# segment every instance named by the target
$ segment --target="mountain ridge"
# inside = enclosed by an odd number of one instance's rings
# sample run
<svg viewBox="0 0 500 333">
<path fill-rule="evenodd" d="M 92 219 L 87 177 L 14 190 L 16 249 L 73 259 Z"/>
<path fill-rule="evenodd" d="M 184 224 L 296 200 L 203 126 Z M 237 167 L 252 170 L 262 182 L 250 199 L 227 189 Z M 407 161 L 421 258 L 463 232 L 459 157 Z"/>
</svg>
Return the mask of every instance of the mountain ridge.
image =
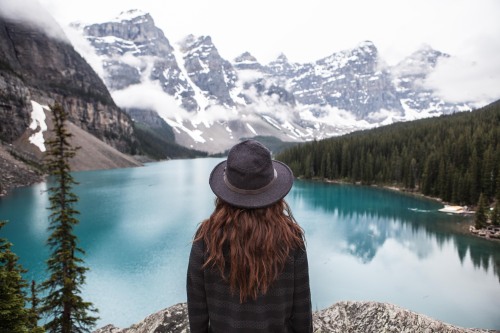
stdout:
<svg viewBox="0 0 500 333">
<path fill-rule="evenodd" d="M 176 131 L 176 141 L 185 146 L 211 152 L 222 150 L 237 142 L 238 138 L 259 135 L 272 135 L 284 141 L 299 142 L 341 135 L 355 130 L 372 128 L 389 123 L 463 111 L 472 109 L 471 105 L 445 102 L 435 92 L 423 84 L 426 78 L 434 69 L 439 60 L 450 56 L 425 46 L 394 66 L 387 66 L 372 41 L 362 41 L 356 48 L 340 51 L 311 63 L 290 63 L 283 53 L 265 66 L 248 52 L 244 52 L 231 61 L 222 58 L 210 37 L 188 35 L 175 46 L 161 31 L 161 38 L 148 38 L 160 32 L 150 14 L 131 9 L 110 22 L 76 26 L 84 38 L 88 40 L 102 59 L 105 69 L 104 79 L 117 103 L 125 109 L 129 107 L 141 109 L 140 101 L 132 102 L 124 96 L 130 88 L 138 95 L 142 88 L 155 83 L 158 99 L 168 99 L 168 106 L 155 106 L 155 111 Z M 102 33 L 102 27 L 117 26 L 111 35 Z M 119 31 L 134 31 L 137 42 Z M 109 37 L 119 38 L 127 48 L 121 47 Z"/>
</svg>

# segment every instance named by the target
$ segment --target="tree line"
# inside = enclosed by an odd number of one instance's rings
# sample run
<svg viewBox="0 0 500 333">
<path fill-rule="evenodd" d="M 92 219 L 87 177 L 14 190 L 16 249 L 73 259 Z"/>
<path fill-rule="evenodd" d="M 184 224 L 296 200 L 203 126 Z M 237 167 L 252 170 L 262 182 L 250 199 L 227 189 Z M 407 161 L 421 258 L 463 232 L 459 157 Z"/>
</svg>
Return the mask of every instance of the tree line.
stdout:
<svg viewBox="0 0 500 333">
<path fill-rule="evenodd" d="M 278 154 L 276 158 L 288 164 L 297 177 L 337 180 L 368 185 L 372 184 L 394 186 L 410 191 L 416 191 L 428 196 L 437 197 L 447 202 L 465 205 L 476 205 L 482 193 L 488 204 L 500 198 L 500 100 L 476 111 L 460 113 L 408 122 L 402 122 L 370 130 L 356 132 L 343 136 L 300 144 Z"/>
<path fill-rule="evenodd" d="M 24 280 L 23 275 L 26 271 L 18 262 L 18 257 L 11 250 L 12 244 L 6 239 L 0 237 L 0 333 L 71 333 L 90 332 L 98 318 L 94 315 L 97 311 L 90 302 L 84 301 L 81 296 L 81 288 L 85 283 L 85 272 L 89 269 L 84 266 L 82 256 L 85 252 L 77 245 L 78 241 L 73 231 L 78 222 L 77 216 L 79 213 L 74 207 L 79 198 L 72 192 L 72 187 L 76 184 L 70 172 L 69 160 L 75 155 L 77 148 L 71 146 L 69 140 L 72 135 L 68 132 L 65 124 L 68 116 L 60 104 L 51 107 L 53 124 L 52 138 L 46 141 L 47 149 L 45 165 L 47 173 L 52 177 L 55 185 L 49 188 L 50 216 L 48 229 L 50 233 L 47 243 L 51 253 L 47 261 L 47 271 L 50 276 L 37 287 L 33 280 L 30 285 Z M 42 315 L 45 319 L 45 324 L 39 327 L 39 322 Z M 7 222 L 0 221 L 0 232 Z"/>
</svg>

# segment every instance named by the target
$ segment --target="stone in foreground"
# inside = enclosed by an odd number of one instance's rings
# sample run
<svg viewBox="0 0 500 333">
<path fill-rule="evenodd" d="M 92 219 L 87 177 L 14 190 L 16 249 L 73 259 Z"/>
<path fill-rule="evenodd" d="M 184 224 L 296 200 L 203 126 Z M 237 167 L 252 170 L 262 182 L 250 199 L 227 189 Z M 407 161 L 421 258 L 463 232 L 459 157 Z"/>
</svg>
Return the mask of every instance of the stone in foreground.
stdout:
<svg viewBox="0 0 500 333">
<path fill-rule="evenodd" d="M 392 333 L 413 333 L 417 332 L 428 333 L 474 333 L 499 332 L 488 330 L 460 328 L 396 306 L 391 304 L 374 302 L 338 302 L 332 306 L 314 313 L 314 333 L 373 333 L 377 332 Z M 185 333 L 189 332 L 186 303 L 180 303 L 151 315 L 141 322 L 124 329 L 117 328 L 112 325 L 108 325 L 95 331 L 94 333 Z"/>
</svg>

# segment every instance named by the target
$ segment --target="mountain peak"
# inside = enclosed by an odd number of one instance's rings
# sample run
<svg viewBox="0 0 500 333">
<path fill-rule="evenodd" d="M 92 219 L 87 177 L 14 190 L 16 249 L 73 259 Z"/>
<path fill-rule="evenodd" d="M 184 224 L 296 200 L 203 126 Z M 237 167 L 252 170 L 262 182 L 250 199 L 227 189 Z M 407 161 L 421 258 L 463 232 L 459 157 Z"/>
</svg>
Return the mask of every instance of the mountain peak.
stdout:
<svg viewBox="0 0 500 333">
<path fill-rule="evenodd" d="M 286 54 L 281 53 L 275 60 L 270 62 L 267 66 L 267 69 L 272 73 L 279 76 L 286 76 L 294 71 L 297 65 L 298 64 L 290 64 L 289 60 L 288 59 L 285 55 Z"/>
<path fill-rule="evenodd" d="M 375 47 L 374 43 L 373 42 L 369 40 L 367 40 L 360 42 L 358 45 L 358 47 L 368 46 L 369 47 Z"/>
<path fill-rule="evenodd" d="M 257 62 L 257 60 L 252 54 L 248 52 L 245 52 L 235 58 L 234 60 L 236 63 L 245 62 Z"/>
<path fill-rule="evenodd" d="M 279 55 L 274 62 L 275 63 L 289 63 L 288 59 L 284 53 L 280 53 Z"/>
<path fill-rule="evenodd" d="M 372 41 L 367 40 L 357 44 L 359 45 L 355 48 L 358 50 L 360 50 L 364 53 L 370 54 L 373 55 L 377 55 L 378 51 L 377 48 Z"/>
<path fill-rule="evenodd" d="M 137 18 L 141 18 L 146 16 L 150 18 L 149 14 L 141 10 L 137 9 L 131 9 L 133 10 L 124 11 L 119 14 L 115 19 L 117 21 L 132 21 L 136 19 Z"/>
<path fill-rule="evenodd" d="M 405 72 L 410 72 L 425 73 L 429 72 L 433 68 L 434 68 L 439 58 L 445 58 L 449 57 L 449 55 L 434 49 L 428 44 L 423 44 L 420 48 L 404 59 L 396 65 L 397 70 Z"/>
<path fill-rule="evenodd" d="M 423 58 L 435 65 L 436 61 L 441 57 L 449 57 L 449 55 L 440 51 L 433 49 L 430 45 L 426 44 L 423 44 L 419 49 L 412 54 L 412 56 L 416 56 L 422 58 Z"/>
<path fill-rule="evenodd" d="M 234 66 L 239 69 L 253 69 L 260 70 L 262 69 L 262 65 L 258 62 L 256 58 L 248 52 L 244 52 L 239 56 L 234 59 Z"/>
<path fill-rule="evenodd" d="M 192 47 L 196 45 L 209 45 L 213 46 L 213 44 L 210 36 L 196 36 L 192 34 L 189 34 L 180 41 L 179 40 L 179 45 L 180 45 L 182 49 L 187 49 Z"/>
</svg>

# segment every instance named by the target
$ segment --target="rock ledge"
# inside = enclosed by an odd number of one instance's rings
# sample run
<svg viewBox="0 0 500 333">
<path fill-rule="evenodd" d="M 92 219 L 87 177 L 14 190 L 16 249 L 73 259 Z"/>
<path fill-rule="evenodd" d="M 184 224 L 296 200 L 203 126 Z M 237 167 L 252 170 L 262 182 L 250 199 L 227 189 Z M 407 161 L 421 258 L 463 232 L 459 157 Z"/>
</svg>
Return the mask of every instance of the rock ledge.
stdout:
<svg viewBox="0 0 500 333">
<path fill-rule="evenodd" d="M 421 314 L 410 311 L 391 304 L 375 302 L 364 302 L 345 301 L 336 303 L 332 306 L 314 313 L 314 333 L 369 333 L 373 332 L 396 333 L 412 333 L 416 332 L 431 333 L 491 333 L 500 331 L 463 328 L 444 323 Z M 186 303 L 180 303 L 151 315 L 141 322 L 124 329 L 117 328 L 111 324 L 97 330 L 93 333 L 185 333 L 189 332 Z"/>
</svg>

